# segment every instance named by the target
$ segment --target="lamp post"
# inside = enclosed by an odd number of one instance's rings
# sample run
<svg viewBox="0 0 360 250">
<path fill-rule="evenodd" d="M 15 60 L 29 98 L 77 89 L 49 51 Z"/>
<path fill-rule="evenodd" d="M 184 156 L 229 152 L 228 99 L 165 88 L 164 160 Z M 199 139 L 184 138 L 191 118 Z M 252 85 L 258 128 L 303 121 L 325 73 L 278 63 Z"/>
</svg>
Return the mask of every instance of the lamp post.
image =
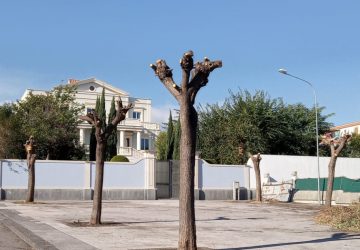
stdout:
<svg viewBox="0 0 360 250">
<path fill-rule="evenodd" d="M 303 79 L 299 77 L 289 74 L 286 69 L 279 69 L 278 71 L 283 74 L 294 78 L 306 83 L 306 84 L 310 86 L 312 90 L 314 95 L 315 109 L 316 128 L 316 141 L 317 159 L 317 166 L 318 176 L 317 180 L 318 184 L 318 203 L 321 204 L 320 197 L 320 176 L 319 157 L 319 148 L 318 137 L 319 139 L 318 130 L 318 112 L 317 99 L 316 92 L 314 87 L 310 82 Z"/>
</svg>

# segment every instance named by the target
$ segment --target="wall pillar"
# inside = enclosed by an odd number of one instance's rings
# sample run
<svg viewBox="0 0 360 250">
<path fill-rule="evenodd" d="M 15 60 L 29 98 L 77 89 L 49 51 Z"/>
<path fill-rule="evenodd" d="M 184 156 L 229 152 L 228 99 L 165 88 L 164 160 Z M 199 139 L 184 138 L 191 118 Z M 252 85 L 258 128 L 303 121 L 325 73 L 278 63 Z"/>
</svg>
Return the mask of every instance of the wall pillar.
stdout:
<svg viewBox="0 0 360 250">
<path fill-rule="evenodd" d="M 251 166 L 247 165 L 245 165 L 244 168 L 244 182 L 245 180 L 244 187 L 246 188 L 247 192 L 247 199 L 250 200 L 251 198 L 250 181 L 250 168 L 252 168 Z"/>
<path fill-rule="evenodd" d="M 140 150 L 141 150 L 141 133 L 139 130 L 137 133 L 137 146 L 136 144 L 137 148 L 135 149 Z"/>
<path fill-rule="evenodd" d="M 2 172 L 3 174 L 2 167 L 3 163 L 0 159 L 0 200 L 3 200 L 3 196 L 2 181 Z"/>
<path fill-rule="evenodd" d="M 194 193 L 196 201 L 201 199 L 201 192 L 203 184 L 202 175 L 202 159 L 200 159 L 200 155 L 197 151 L 195 156 L 194 177 Z"/>
<path fill-rule="evenodd" d="M 144 153 L 145 169 L 144 198 L 146 200 L 155 200 L 156 198 L 156 159 L 154 154 L 148 153 Z"/>
</svg>

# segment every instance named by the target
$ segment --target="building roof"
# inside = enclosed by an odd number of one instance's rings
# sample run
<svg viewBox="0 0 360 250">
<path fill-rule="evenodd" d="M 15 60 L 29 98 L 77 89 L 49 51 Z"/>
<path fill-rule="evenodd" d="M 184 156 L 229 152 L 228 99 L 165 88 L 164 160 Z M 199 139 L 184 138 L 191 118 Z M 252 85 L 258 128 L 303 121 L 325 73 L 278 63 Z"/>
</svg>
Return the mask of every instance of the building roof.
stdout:
<svg viewBox="0 0 360 250">
<path fill-rule="evenodd" d="M 360 121 L 358 121 L 356 122 L 346 123 L 346 124 L 335 126 L 331 128 L 330 127 L 330 131 L 337 131 L 341 129 L 348 128 L 356 126 L 360 126 Z"/>
<path fill-rule="evenodd" d="M 91 83 L 95 83 L 105 88 L 123 96 L 129 96 L 129 93 L 125 92 L 125 91 L 118 88 L 112 86 L 106 82 L 95 78 L 90 78 L 88 79 L 82 80 L 70 79 L 68 80 L 68 84 L 75 85 L 79 85 Z"/>
</svg>

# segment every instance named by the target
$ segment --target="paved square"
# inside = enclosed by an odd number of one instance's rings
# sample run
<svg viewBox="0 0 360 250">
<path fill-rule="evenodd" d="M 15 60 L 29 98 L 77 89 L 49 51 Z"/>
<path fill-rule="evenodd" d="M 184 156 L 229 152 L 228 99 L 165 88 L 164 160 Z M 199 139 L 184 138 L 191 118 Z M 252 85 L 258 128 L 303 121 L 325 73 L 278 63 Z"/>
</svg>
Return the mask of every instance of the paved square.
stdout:
<svg viewBox="0 0 360 250">
<path fill-rule="evenodd" d="M 319 209 L 318 205 L 298 204 L 294 203 L 284 204 L 261 204 L 245 202 L 219 201 L 196 201 L 196 219 L 198 247 L 214 249 L 360 249 L 360 234 L 338 232 L 326 226 L 318 225 L 313 221 L 313 217 Z M 75 202 L 71 201 L 47 202 L 32 205 L 18 204 L 9 201 L 1 202 L 1 209 L 8 209 L 19 212 L 21 217 L 28 217 L 35 222 L 49 225 L 54 229 L 99 249 L 138 249 L 161 248 L 176 248 L 178 237 L 178 200 L 158 200 L 156 201 L 104 201 L 103 206 L 102 220 L 110 224 L 99 227 L 81 227 L 68 225 L 74 222 L 88 222 L 91 210 L 92 202 Z M 36 230 L 38 235 L 59 248 L 58 239 L 49 233 L 42 233 L 40 229 Z"/>
</svg>

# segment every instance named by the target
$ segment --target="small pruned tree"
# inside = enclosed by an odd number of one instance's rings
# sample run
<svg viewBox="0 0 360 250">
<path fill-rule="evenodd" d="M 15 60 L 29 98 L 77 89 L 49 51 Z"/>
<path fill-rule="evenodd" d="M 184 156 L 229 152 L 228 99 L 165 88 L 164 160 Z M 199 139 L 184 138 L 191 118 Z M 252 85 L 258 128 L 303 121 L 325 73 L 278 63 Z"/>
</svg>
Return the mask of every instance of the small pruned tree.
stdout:
<svg viewBox="0 0 360 250">
<path fill-rule="evenodd" d="M 101 224 L 102 197 L 103 184 L 105 155 L 108 137 L 112 134 L 112 131 L 116 129 L 118 124 L 125 119 L 127 114 L 128 110 L 132 108 L 132 103 L 131 103 L 124 107 L 122 101 L 119 96 L 119 100 L 117 102 L 117 109 L 115 118 L 107 125 L 99 116 L 94 109 L 85 116 L 80 116 L 80 119 L 86 121 L 90 124 L 95 128 L 96 146 L 96 172 L 94 192 L 92 212 L 90 222 L 91 225 L 97 225 Z"/>
<path fill-rule="evenodd" d="M 193 52 L 189 51 L 184 53 L 180 63 L 182 70 L 182 80 L 179 86 L 173 79 L 172 71 L 168 66 L 164 60 L 157 60 L 155 64 L 149 65 L 163 84 L 179 103 L 180 109 L 181 136 L 180 145 L 180 183 L 179 206 L 179 236 L 178 249 L 197 249 L 196 240 L 195 213 L 194 202 L 194 171 L 195 161 L 196 139 L 198 120 L 198 115 L 194 105 L 198 91 L 207 84 L 209 75 L 214 69 L 222 67 L 222 61 L 211 61 L 207 58 L 202 62 L 193 63 Z"/>
<path fill-rule="evenodd" d="M 250 157 L 253 163 L 255 173 L 256 181 L 256 201 L 261 202 L 262 200 L 262 196 L 261 181 L 260 164 L 261 158 L 262 160 L 260 153 L 259 153 L 255 155 L 250 155 Z"/>
<path fill-rule="evenodd" d="M 33 136 L 30 136 L 29 141 L 28 139 L 24 145 L 26 152 L 27 156 L 28 176 L 28 187 L 27 194 L 25 202 L 33 202 L 34 200 L 35 186 L 35 166 L 36 156 L 35 151 L 36 147 L 35 142 Z"/>
<path fill-rule="evenodd" d="M 332 138 L 331 133 L 327 133 L 322 139 L 321 144 L 330 147 L 331 155 L 330 161 L 328 167 L 328 176 L 327 189 L 325 201 L 325 205 L 329 207 L 331 206 L 332 197 L 334 180 L 335 176 L 335 171 L 336 163 L 337 159 L 341 152 L 346 146 L 346 144 L 350 141 L 351 137 L 351 135 L 347 134 L 344 135 L 337 139 L 338 138 Z"/>
</svg>

